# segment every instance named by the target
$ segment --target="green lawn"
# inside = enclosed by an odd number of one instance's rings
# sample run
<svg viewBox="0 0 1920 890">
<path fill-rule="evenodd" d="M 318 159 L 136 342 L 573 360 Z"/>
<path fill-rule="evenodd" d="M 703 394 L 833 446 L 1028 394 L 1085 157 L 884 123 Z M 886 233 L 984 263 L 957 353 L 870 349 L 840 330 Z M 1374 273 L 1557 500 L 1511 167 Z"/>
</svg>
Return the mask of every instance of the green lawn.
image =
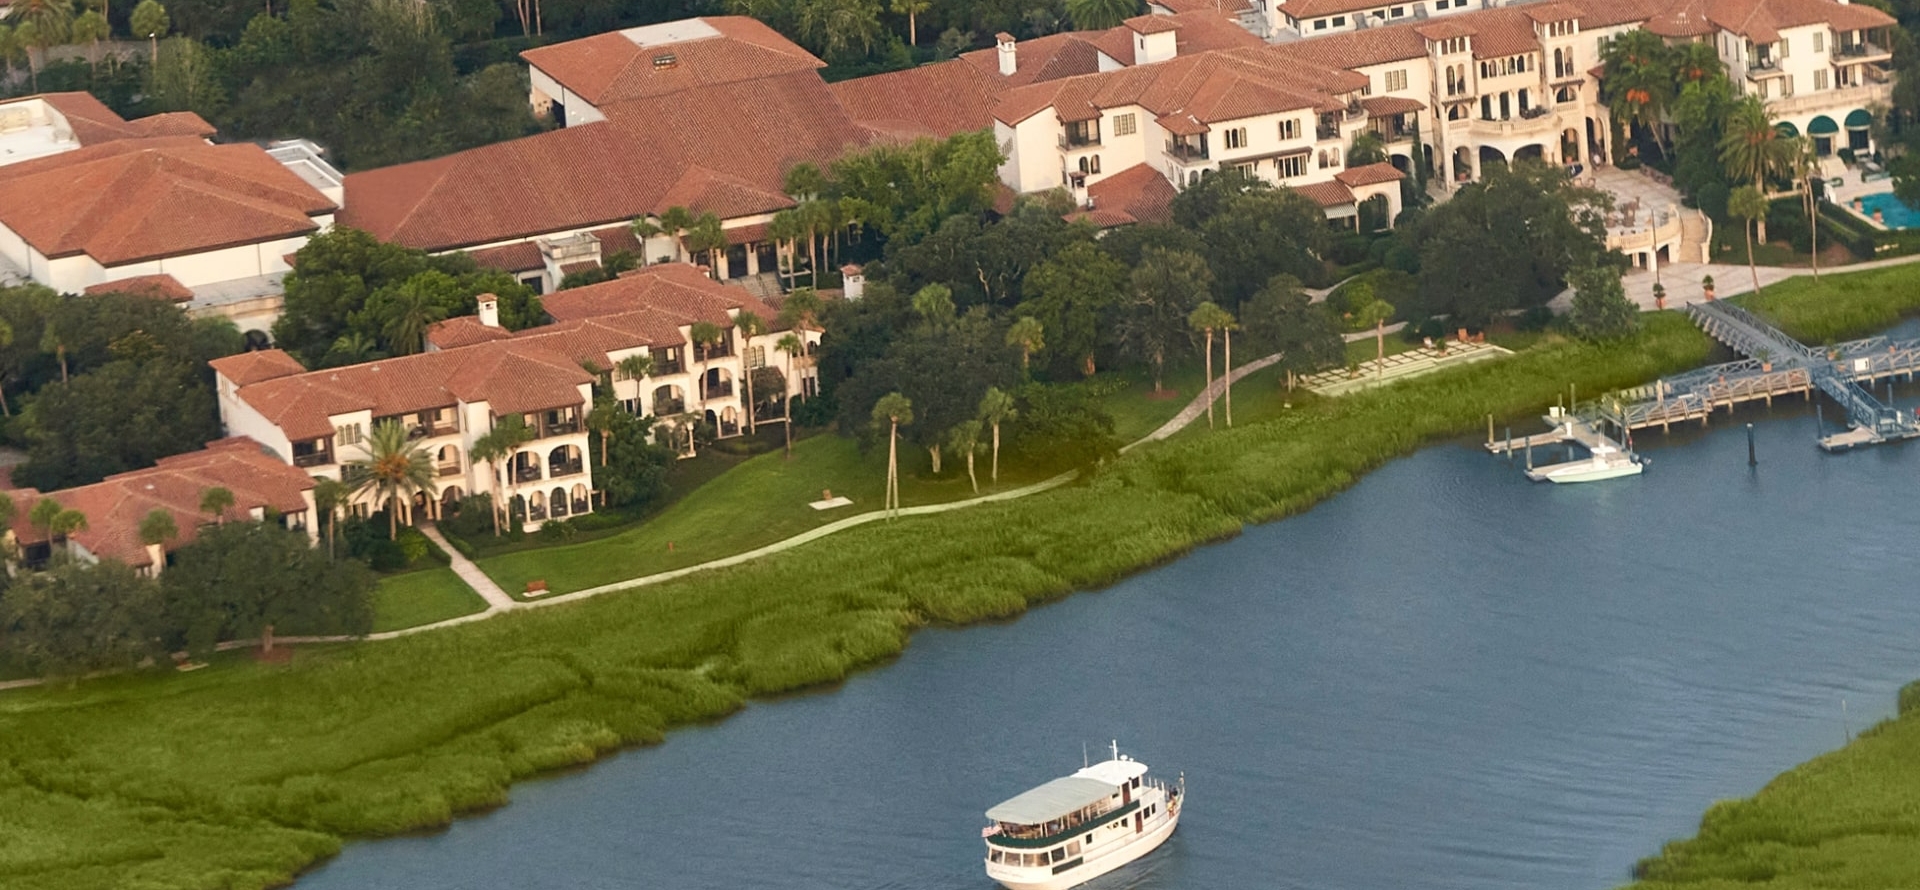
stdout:
<svg viewBox="0 0 1920 890">
<path fill-rule="evenodd" d="M 481 611 L 487 607 L 485 601 L 455 575 L 451 568 L 442 567 L 382 578 L 375 593 L 375 631 L 385 631 L 417 626 Z"/>
<path fill-rule="evenodd" d="M 1204 382 L 1205 370 L 1202 362 L 1196 359 L 1189 363 L 1171 364 L 1164 370 L 1163 386 L 1174 395 L 1167 397 L 1157 397 L 1153 394 L 1151 376 L 1145 369 L 1129 369 L 1110 375 L 1126 382 L 1126 388 L 1106 397 L 1102 404 L 1115 420 L 1115 435 L 1124 445 L 1138 440 L 1166 423 L 1199 394 Z M 1216 374 L 1220 372 L 1221 356 L 1216 352 Z"/>
<path fill-rule="evenodd" d="M 780 451 L 751 458 L 731 468 L 647 520 L 603 538 L 570 545 L 541 547 L 482 557 L 478 564 L 507 591 L 519 597 L 530 580 L 544 580 L 552 592 L 563 593 L 701 563 L 750 550 L 882 505 L 886 456 L 883 446 L 863 455 L 856 440 L 835 435 L 818 435 L 797 442 L 790 462 Z M 901 476 L 900 495 L 903 506 L 946 502 L 974 496 L 961 462 L 946 460 L 942 477 L 931 477 L 929 453 L 903 442 L 900 449 Z M 1003 458 L 999 486 L 989 480 L 990 455 L 983 454 L 975 461 L 982 494 L 1021 486 L 1045 478 Z M 807 506 L 827 491 L 852 499 L 852 505 L 819 512 Z"/>
<path fill-rule="evenodd" d="M 1920 311 L 1920 263 L 1866 271 L 1823 274 L 1818 282 L 1809 276 L 1796 277 L 1768 287 L 1759 293 L 1737 297 L 1732 300 L 1765 315 L 1787 333 L 1812 345 L 1857 337 L 1892 326 L 1905 316 Z"/>
</svg>

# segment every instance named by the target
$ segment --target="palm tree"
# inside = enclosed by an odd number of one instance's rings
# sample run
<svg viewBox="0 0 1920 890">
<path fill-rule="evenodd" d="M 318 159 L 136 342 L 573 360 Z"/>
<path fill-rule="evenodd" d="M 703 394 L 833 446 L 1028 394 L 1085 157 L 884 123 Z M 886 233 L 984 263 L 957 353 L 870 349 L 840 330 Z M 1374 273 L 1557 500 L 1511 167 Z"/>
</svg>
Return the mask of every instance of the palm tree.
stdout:
<svg viewBox="0 0 1920 890">
<path fill-rule="evenodd" d="M 630 228 L 640 246 L 640 259 L 643 266 L 648 264 L 649 259 L 646 253 L 646 245 L 649 239 L 653 238 L 665 233 L 665 228 L 646 217 L 642 216 L 635 219 L 630 223 Z"/>
<path fill-rule="evenodd" d="M 1126 19 L 1139 14 L 1143 11 L 1141 3 L 1136 0 L 1067 0 L 1065 7 L 1069 18 L 1077 30 L 1104 30 L 1118 26 Z"/>
<path fill-rule="evenodd" d="M 390 539 L 397 538 L 398 514 L 406 500 L 416 493 L 437 494 L 437 472 L 430 456 L 416 443 L 408 438 L 405 427 L 397 421 L 387 420 L 375 424 L 369 436 L 360 447 L 366 457 L 347 462 L 343 468 L 346 479 L 355 494 L 370 492 L 376 504 L 384 503 L 389 507 Z"/>
<path fill-rule="evenodd" d="M 786 209 L 775 213 L 768 223 L 767 236 L 777 244 L 787 244 L 789 256 L 779 272 L 785 286 L 791 288 L 797 275 L 793 260 L 797 257 L 797 242 L 805 230 L 796 210 Z"/>
<path fill-rule="evenodd" d="M 52 526 L 63 509 L 62 505 L 54 498 L 42 496 L 28 512 L 28 521 L 30 526 L 43 532 L 50 541 L 53 537 Z"/>
<path fill-rule="evenodd" d="M 978 411 L 981 420 L 991 428 L 991 461 L 990 480 L 997 485 L 998 454 L 1000 449 L 1000 430 L 1003 423 L 1014 418 L 1017 414 L 1012 396 L 996 387 L 989 387 L 983 395 Z"/>
<path fill-rule="evenodd" d="M 715 323 L 704 321 L 698 321 L 689 326 L 689 339 L 698 347 L 702 347 L 697 353 L 703 362 L 710 356 L 713 349 L 721 342 L 725 334 L 722 328 Z"/>
<path fill-rule="evenodd" d="M 235 497 L 232 491 L 224 487 L 215 486 L 207 488 L 203 491 L 199 509 L 213 518 L 217 525 L 223 524 L 225 514 L 235 506 Z"/>
<path fill-rule="evenodd" d="M 647 354 L 635 354 L 623 358 L 615 363 L 615 370 L 627 379 L 635 381 L 637 395 L 640 382 L 652 374 L 655 367 L 653 359 Z"/>
<path fill-rule="evenodd" d="M 786 355 L 787 377 L 789 392 L 783 394 L 785 441 L 785 457 L 790 460 L 792 455 L 792 418 L 791 413 L 793 369 L 794 356 L 804 353 L 805 345 L 802 339 L 794 333 L 790 332 L 781 336 L 774 347 Z"/>
<path fill-rule="evenodd" d="M 1747 181 L 1764 195 L 1769 179 L 1789 169 L 1795 149 L 1792 141 L 1781 134 L 1766 107 L 1757 97 L 1747 96 L 1739 101 L 1729 113 L 1720 145 L 1720 160 L 1736 181 Z"/>
<path fill-rule="evenodd" d="M 157 41 L 159 37 L 167 35 L 171 28 L 171 21 L 166 9 L 158 0 L 141 0 L 132 11 L 129 22 L 132 36 L 149 36 L 153 64 L 157 66 Z"/>
<path fill-rule="evenodd" d="M 4 23 L 0 23 L 0 62 L 4 63 L 6 78 L 10 82 L 15 69 L 16 64 L 26 59 L 26 46 L 12 26 Z"/>
<path fill-rule="evenodd" d="M 76 42 L 87 42 L 91 44 L 89 55 L 90 69 L 97 74 L 99 41 L 111 37 L 111 29 L 107 17 L 98 10 L 87 10 L 74 19 L 71 26 L 71 37 Z"/>
<path fill-rule="evenodd" d="M 809 331 L 820 331 L 819 317 L 824 308 L 824 304 L 813 287 L 794 289 L 782 302 L 779 309 L 779 319 L 782 324 L 792 330 Z"/>
<path fill-rule="evenodd" d="M 870 51 L 881 30 L 878 16 L 881 9 L 877 0 L 817 0 L 801 6 L 798 24 L 801 36 L 824 58 L 840 55 L 848 50 L 856 50 L 863 56 Z"/>
<path fill-rule="evenodd" d="M 586 419 L 588 428 L 598 433 L 600 438 L 601 466 L 607 466 L 609 459 L 609 447 L 612 430 L 620 410 L 616 402 L 608 396 L 596 400 Z"/>
<path fill-rule="evenodd" d="M 879 398 L 872 411 L 872 420 L 876 427 L 885 421 L 889 430 L 889 444 L 885 502 L 884 509 L 896 515 L 899 507 L 898 490 L 897 433 L 899 427 L 913 423 L 913 414 L 911 400 L 896 391 Z"/>
<path fill-rule="evenodd" d="M 976 455 L 980 447 L 980 437 L 982 422 L 977 419 L 968 419 L 956 425 L 948 434 L 948 445 L 951 450 L 964 455 L 972 491 L 976 496 L 979 492 L 974 464 Z"/>
<path fill-rule="evenodd" d="M 1229 429 L 1232 425 L 1231 398 L 1233 385 L 1231 353 L 1231 331 L 1238 329 L 1238 323 L 1230 313 L 1226 313 L 1225 321 L 1220 328 L 1223 340 L 1224 353 L 1223 357 L 1224 403 L 1225 423 Z"/>
<path fill-rule="evenodd" d="M 447 308 L 435 301 L 434 296 L 421 289 L 403 286 L 395 291 L 382 332 L 386 336 L 390 352 L 395 355 L 415 354 L 424 350 L 427 331 L 433 324 L 446 318 Z"/>
<path fill-rule="evenodd" d="M 1031 354 L 1044 349 L 1044 327 L 1037 319 L 1030 316 L 1021 316 L 1009 328 L 1006 335 L 1007 344 L 1019 348 L 1021 352 L 1023 373 L 1029 369 Z"/>
<path fill-rule="evenodd" d="M 731 243 L 722 227 L 720 219 L 714 214 L 710 212 L 701 214 L 687 231 L 686 242 L 689 251 L 708 255 L 706 264 L 709 268 L 711 274 L 717 278 L 720 274 L 718 258 L 712 254 L 724 251 Z"/>
<path fill-rule="evenodd" d="M 71 37 L 74 12 L 71 0 L 19 0 L 10 6 L 7 16 L 21 42 L 31 49 L 40 49 L 40 67 L 46 64 L 46 51 L 51 47 L 66 44 Z M 33 88 L 37 91 L 37 69 L 29 52 L 29 65 L 34 84 Z"/>
<path fill-rule="evenodd" d="M 500 463 L 516 454 L 521 446 L 534 439 L 538 433 L 526 424 L 523 415 L 511 414 L 498 419 L 491 430 L 474 441 L 470 454 L 473 460 L 486 462 L 489 466 L 496 538 L 502 533 L 501 515 L 505 508 L 501 497 L 503 487 L 500 480 Z"/>
<path fill-rule="evenodd" d="M 0 351 L 12 346 L 14 339 L 13 328 L 3 320 L 0 320 Z M 0 414 L 11 417 L 11 411 L 4 392 L 6 377 L 4 371 L 0 369 Z"/>
<path fill-rule="evenodd" d="M 748 310 L 742 309 L 735 315 L 734 324 L 742 339 L 742 374 L 744 378 L 747 409 L 748 434 L 753 435 L 756 430 L 755 418 L 757 403 L 754 398 L 753 385 L 753 368 L 749 367 L 746 359 L 752 348 L 751 343 L 753 337 L 760 336 L 767 332 L 767 323 L 756 314 Z"/>
<path fill-rule="evenodd" d="M 329 559 L 335 556 L 334 542 L 339 510 L 347 504 L 351 494 L 347 486 L 340 481 L 329 477 L 317 477 L 313 491 L 317 519 L 324 518 L 326 524 Z"/>
<path fill-rule="evenodd" d="M 87 530 L 90 524 L 84 513 L 76 509 L 62 509 L 52 517 L 47 525 L 50 538 L 69 538 L 74 533 Z M 68 546 L 71 550 L 71 541 Z"/>
<path fill-rule="evenodd" d="M 151 548 L 164 548 L 165 543 L 178 536 L 178 528 L 171 511 L 161 508 L 155 508 L 144 516 L 138 526 L 138 535 L 143 544 Z M 154 572 L 158 573 L 164 567 L 164 552 L 154 554 Z"/>
<path fill-rule="evenodd" d="M 1188 316 L 1189 325 L 1195 330 L 1203 333 L 1205 345 L 1204 351 L 1206 380 L 1202 391 L 1207 393 L 1213 380 L 1211 359 L 1214 334 L 1232 322 L 1232 316 L 1211 301 L 1206 301 L 1197 306 Z M 1213 426 L 1213 400 L 1210 396 L 1207 400 L 1207 411 L 1210 430 Z"/>
<path fill-rule="evenodd" d="M 686 207 L 676 205 L 659 214 L 659 229 L 673 239 L 675 244 L 675 261 L 683 261 L 685 253 L 684 236 L 694 223 L 694 216 Z"/>
<path fill-rule="evenodd" d="M 337 338 L 330 346 L 322 359 L 322 365 L 335 366 L 357 364 L 371 360 L 379 356 L 378 342 L 361 331 L 352 331 Z"/>
<path fill-rule="evenodd" d="M 41 352 L 55 352 L 61 371 L 61 379 L 64 384 L 69 381 L 69 371 L 66 353 L 67 348 L 65 339 L 51 319 L 47 319 L 43 324 L 43 333 L 39 347 Z"/>
<path fill-rule="evenodd" d="M 917 45 L 917 14 L 928 10 L 931 5 L 931 0 L 892 0 L 891 5 L 892 11 L 896 14 L 905 14 L 909 20 L 909 46 Z"/>
<path fill-rule="evenodd" d="M 911 300 L 912 307 L 929 329 L 937 331 L 954 319 L 957 312 L 950 288 L 943 284 L 927 284 L 914 294 Z"/>
<path fill-rule="evenodd" d="M 1747 242 L 1747 251 L 1754 290 L 1758 291 L 1760 287 L 1753 252 L 1753 228 L 1767 213 L 1768 203 L 1755 186 L 1741 186 L 1733 190 L 1729 198 L 1728 209 L 1731 214 L 1746 220 L 1745 230 Z"/>
<path fill-rule="evenodd" d="M 1801 187 L 1803 208 L 1807 214 L 1810 237 L 1810 256 L 1812 272 L 1815 281 L 1819 281 L 1817 228 L 1818 224 L 1818 204 L 1815 189 L 1819 176 L 1819 157 L 1811 138 L 1797 137 L 1790 140 L 1796 146 L 1792 156 L 1795 178 Z"/>
</svg>

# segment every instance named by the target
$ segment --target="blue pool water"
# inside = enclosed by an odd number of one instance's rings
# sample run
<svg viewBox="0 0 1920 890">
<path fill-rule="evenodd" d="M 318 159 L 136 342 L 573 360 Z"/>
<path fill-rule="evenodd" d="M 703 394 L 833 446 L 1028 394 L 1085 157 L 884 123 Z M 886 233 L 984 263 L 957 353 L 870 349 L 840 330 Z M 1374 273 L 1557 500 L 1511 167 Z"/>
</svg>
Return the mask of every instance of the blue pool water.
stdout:
<svg viewBox="0 0 1920 890">
<path fill-rule="evenodd" d="M 1893 193 L 1889 192 L 1861 196 L 1862 212 L 1871 219 L 1875 210 L 1881 211 L 1883 224 L 1892 229 L 1904 229 L 1920 227 L 1920 213 L 1899 200 Z"/>
</svg>

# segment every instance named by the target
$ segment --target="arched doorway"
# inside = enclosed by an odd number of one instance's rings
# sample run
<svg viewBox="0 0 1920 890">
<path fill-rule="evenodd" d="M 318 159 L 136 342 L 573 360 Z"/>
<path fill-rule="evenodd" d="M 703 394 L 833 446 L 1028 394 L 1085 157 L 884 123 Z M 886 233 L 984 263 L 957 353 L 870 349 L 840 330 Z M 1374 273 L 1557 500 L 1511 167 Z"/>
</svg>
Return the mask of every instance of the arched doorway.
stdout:
<svg viewBox="0 0 1920 890">
<path fill-rule="evenodd" d="M 1872 124 L 1872 115 L 1864 109 L 1856 109 L 1848 114 L 1844 121 L 1847 134 L 1847 146 L 1851 151 L 1860 152 L 1868 150 L 1870 146 L 1870 128 Z"/>
<path fill-rule="evenodd" d="M 440 500 L 440 511 L 442 516 L 458 515 L 461 501 L 466 497 L 463 491 L 458 485 L 452 485 L 442 489 Z"/>
<path fill-rule="evenodd" d="M 1560 139 L 1560 157 L 1564 163 L 1585 165 L 1580 148 L 1580 135 L 1577 129 L 1569 127 L 1563 130 Z"/>
<path fill-rule="evenodd" d="M 1453 151 L 1452 169 L 1455 182 L 1465 182 L 1469 181 L 1475 168 L 1471 151 L 1467 146 L 1460 146 Z"/>
<path fill-rule="evenodd" d="M 572 510 L 576 515 L 590 511 L 591 506 L 589 489 L 583 484 L 576 483 L 572 488 L 570 493 L 572 504 Z"/>
<path fill-rule="evenodd" d="M 543 492 L 536 490 L 527 496 L 527 520 L 532 521 L 544 521 L 547 517 L 547 506 L 546 497 Z"/>
<path fill-rule="evenodd" d="M 1513 157 L 1515 161 L 1530 159 L 1537 161 L 1544 160 L 1544 147 L 1537 143 L 1523 146 L 1515 151 Z"/>
<path fill-rule="evenodd" d="M 1832 118 L 1826 115 L 1818 115 L 1808 124 L 1807 133 L 1812 137 L 1815 150 L 1818 155 L 1823 157 L 1832 153 L 1834 139 L 1839 131 L 1839 126 Z"/>
<path fill-rule="evenodd" d="M 1507 163 L 1507 156 L 1498 149 L 1490 146 L 1480 146 L 1478 156 L 1479 168 L 1483 177 L 1490 166 L 1505 167 Z"/>
<path fill-rule="evenodd" d="M 685 393 L 680 387 L 669 385 L 662 385 L 654 390 L 651 404 L 653 416 L 660 417 L 682 413 L 685 409 Z"/>
<path fill-rule="evenodd" d="M 552 518 L 562 518 L 569 515 L 569 503 L 564 489 L 556 487 L 551 492 L 549 496 L 550 514 Z"/>
<path fill-rule="evenodd" d="M 718 367 L 713 367 L 708 369 L 700 379 L 700 397 L 703 401 L 731 397 L 733 390 L 732 375 L 726 368 Z"/>
<path fill-rule="evenodd" d="M 582 451 L 577 445 L 565 444 L 551 449 L 548 456 L 548 478 L 576 475 L 583 471 Z"/>
</svg>

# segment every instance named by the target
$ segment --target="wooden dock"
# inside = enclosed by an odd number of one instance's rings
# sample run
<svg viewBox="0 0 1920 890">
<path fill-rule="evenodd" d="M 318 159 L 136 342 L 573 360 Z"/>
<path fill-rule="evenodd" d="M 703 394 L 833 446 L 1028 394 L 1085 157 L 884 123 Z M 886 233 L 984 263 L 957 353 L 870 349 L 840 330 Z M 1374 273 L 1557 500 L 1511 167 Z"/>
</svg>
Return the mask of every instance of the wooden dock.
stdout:
<svg viewBox="0 0 1920 890">
<path fill-rule="evenodd" d="M 1599 422 L 1554 407 L 1543 419 L 1553 427 L 1550 431 L 1512 439 L 1498 439 L 1491 436 L 1485 446 L 1490 453 L 1497 455 L 1525 452 L 1529 456 L 1525 474 L 1533 481 L 1553 481 L 1556 476 L 1626 467 L 1637 473 L 1639 460 L 1631 451 L 1602 432 Z M 1566 444 L 1580 445 L 1590 456 L 1571 461 L 1537 466 L 1532 463 L 1532 448 Z"/>
</svg>

